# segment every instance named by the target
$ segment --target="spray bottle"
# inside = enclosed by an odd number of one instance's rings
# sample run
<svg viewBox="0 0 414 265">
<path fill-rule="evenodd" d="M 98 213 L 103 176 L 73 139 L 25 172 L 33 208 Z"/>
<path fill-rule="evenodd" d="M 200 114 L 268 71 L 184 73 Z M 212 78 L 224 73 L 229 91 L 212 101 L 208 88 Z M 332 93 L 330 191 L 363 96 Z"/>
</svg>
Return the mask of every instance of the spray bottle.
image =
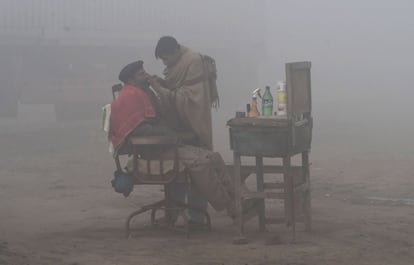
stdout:
<svg viewBox="0 0 414 265">
<path fill-rule="evenodd" d="M 248 112 L 248 117 L 256 117 L 260 116 L 260 114 L 257 107 L 257 97 L 261 97 L 260 92 L 260 88 L 258 88 L 253 91 L 251 107 L 249 113 Z"/>
</svg>

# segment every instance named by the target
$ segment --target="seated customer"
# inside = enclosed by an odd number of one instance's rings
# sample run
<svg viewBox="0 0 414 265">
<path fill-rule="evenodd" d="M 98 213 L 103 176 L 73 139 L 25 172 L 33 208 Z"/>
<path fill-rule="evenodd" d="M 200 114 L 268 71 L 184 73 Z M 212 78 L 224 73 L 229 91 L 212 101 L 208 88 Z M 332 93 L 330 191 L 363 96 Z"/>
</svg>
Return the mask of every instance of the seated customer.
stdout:
<svg viewBox="0 0 414 265">
<path fill-rule="evenodd" d="M 125 66 L 119 74 L 119 78 L 124 84 L 119 96 L 111 103 L 111 139 L 115 150 L 119 148 L 128 136 L 133 135 L 137 136 L 142 135 L 160 135 L 175 134 L 172 130 L 162 124 L 162 120 L 157 113 L 157 97 L 150 89 L 147 80 L 148 76 L 143 67 L 143 61 L 138 61 Z M 180 145 L 178 148 L 178 157 L 181 162 L 189 172 L 193 188 L 205 196 L 214 209 L 218 211 L 227 210 L 230 215 L 234 217 L 234 186 L 231 178 L 226 169 L 225 164 L 220 154 L 201 147 L 186 145 Z M 169 151 L 163 153 L 168 157 L 170 157 Z M 252 203 L 248 203 L 250 209 L 253 205 Z"/>
<path fill-rule="evenodd" d="M 156 97 L 149 87 L 148 76 L 143 67 L 143 61 L 139 61 L 126 65 L 121 71 L 119 75 L 119 79 L 124 85 L 119 95 L 111 104 L 110 138 L 114 147 L 115 151 L 121 147 L 128 135 L 141 135 L 150 133 L 153 135 L 162 135 L 174 132 L 165 126 L 160 125 L 160 118 L 157 112 L 157 107 Z M 157 124 L 154 129 L 154 124 Z"/>
</svg>

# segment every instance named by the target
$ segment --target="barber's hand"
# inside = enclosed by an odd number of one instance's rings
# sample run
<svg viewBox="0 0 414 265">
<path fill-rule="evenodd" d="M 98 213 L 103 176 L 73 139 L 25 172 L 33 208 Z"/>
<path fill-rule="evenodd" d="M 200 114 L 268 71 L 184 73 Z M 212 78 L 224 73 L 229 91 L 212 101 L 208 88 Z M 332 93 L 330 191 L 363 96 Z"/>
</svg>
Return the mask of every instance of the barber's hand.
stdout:
<svg viewBox="0 0 414 265">
<path fill-rule="evenodd" d="M 156 77 L 152 76 L 148 76 L 148 82 L 150 83 L 151 87 L 155 89 L 157 92 L 160 88 L 161 90 L 161 85 L 159 81 Z"/>
<path fill-rule="evenodd" d="M 162 78 L 157 75 L 152 75 L 151 77 L 156 80 L 160 82 L 164 81 Z"/>
<path fill-rule="evenodd" d="M 167 88 L 166 82 L 165 79 L 162 78 L 156 75 L 151 76 L 163 87 Z"/>
</svg>

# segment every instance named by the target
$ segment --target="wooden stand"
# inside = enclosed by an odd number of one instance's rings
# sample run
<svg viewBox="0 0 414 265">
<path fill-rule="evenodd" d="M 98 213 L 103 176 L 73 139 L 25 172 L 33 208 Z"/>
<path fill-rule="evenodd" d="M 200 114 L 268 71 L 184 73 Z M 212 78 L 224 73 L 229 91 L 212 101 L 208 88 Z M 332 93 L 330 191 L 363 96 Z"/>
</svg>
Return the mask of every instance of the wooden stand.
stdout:
<svg viewBox="0 0 414 265">
<path fill-rule="evenodd" d="M 242 206 L 245 200 L 251 198 L 261 200 L 257 210 L 260 231 L 264 231 L 267 224 L 284 223 L 291 227 L 293 241 L 295 241 L 296 233 L 296 221 L 303 220 L 307 231 L 311 229 L 311 205 L 309 167 L 309 153 L 311 146 L 313 120 L 311 114 L 310 62 L 286 63 L 287 97 L 287 116 L 283 117 L 275 116 L 268 118 L 235 118 L 228 121 L 230 137 L 230 147 L 233 151 L 233 166 L 235 181 L 236 211 L 236 222 L 240 236 L 244 237 L 244 223 L 250 218 L 243 213 Z M 277 218 L 270 218 L 266 217 L 265 199 L 281 199 L 284 203 L 284 216 Z M 251 192 L 242 188 L 243 178 L 255 172 L 257 183 L 257 191 Z M 264 174 L 283 174 L 283 182 L 265 182 Z M 263 158 L 282 158 L 282 165 L 263 165 Z M 242 165 L 241 156 L 255 157 L 255 166 Z M 302 162 L 300 166 L 291 166 L 291 157 L 301 154 Z"/>
</svg>

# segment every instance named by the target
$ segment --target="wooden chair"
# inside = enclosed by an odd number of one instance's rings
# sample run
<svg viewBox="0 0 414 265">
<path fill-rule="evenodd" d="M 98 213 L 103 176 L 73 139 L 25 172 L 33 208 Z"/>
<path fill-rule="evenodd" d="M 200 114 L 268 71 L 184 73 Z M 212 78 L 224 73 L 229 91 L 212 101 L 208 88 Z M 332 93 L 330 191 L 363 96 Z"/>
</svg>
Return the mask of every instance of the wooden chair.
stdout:
<svg viewBox="0 0 414 265">
<path fill-rule="evenodd" d="M 206 229 L 211 231 L 211 224 L 210 217 L 207 211 L 189 206 L 190 205 L 172 200 L 170 184 L 177 183 L 185 183 L 189 184 L 189 178 L 186 170 L 180 171 L 180 165 L 178 155 L 178 146 L 182 139 L 191 139 L 193 136 L 188 131 L 174 136 L 137 136 L 129 137 L 121 148 L 117 152 L 114 158 L 118 170 L 123 170 L 121 165 L 120 156 L 126 155 L 132 158 L 132 174 L 135 179 L 135 185 L 162 185 L 164 196 L 162 200 L 143 206 L 129 215 L 126 220 L 125 227 L 126 236 L 129 237 L 131 232 L 130 225 L 132 219 L 137 216 L 151 210 L 151 225 L 156 226 L 156 212 L 160 210 L 165 212 L 165 224 L 167 228 L 171 228 L 177 230 L 172 219 L 170 214 L 174 211 L 184 219 L 184 229 L 177 229 L 180 230 L 184 230 L 188 237 L 190 230 L 190 224 L 187 216 L 185 212 L 188 209 L 199 211 L 205 215 L 206 219 Z M 111 91 L 115 100 L 117 92 L 119 94 L 121 88 L 118 86 L 113 86 Z M 145 169 L 139 168 L 139 160 L 147 162 L 147 166 Z M 157 172 L 152 172 L 152 161 L 158 165 Z M 173 160 L 173 167 L 166 169 L 165 165 Z M 162 155 L 167 150 L 173 155 L 169 156 Z"/>
</svg>

